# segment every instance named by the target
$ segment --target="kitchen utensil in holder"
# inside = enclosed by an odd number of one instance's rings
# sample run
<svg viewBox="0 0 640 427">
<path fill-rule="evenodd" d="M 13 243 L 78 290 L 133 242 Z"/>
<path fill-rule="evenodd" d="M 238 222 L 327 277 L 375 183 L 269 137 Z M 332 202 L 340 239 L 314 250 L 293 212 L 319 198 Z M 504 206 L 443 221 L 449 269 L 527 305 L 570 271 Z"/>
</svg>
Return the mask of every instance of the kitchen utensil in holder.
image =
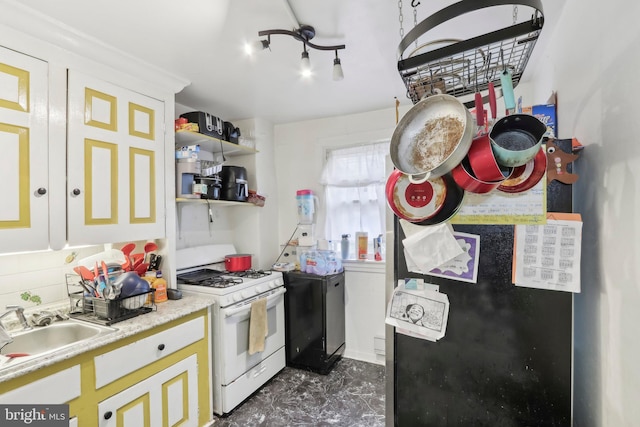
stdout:
<svg viewBox="0 0 640 427">
<path fill-rule="evenodd" d="M 467 108 L 473 107 L 475 88 L 463 76 L 470 75 L 477 66 L 477 74 L 471 80 L 478 79 L 478 89 L 483 95 L 483 104 L 489 101 L 488 91 L 489 83 L 493 82 L 496 88 L 501 86 L 499 75 L 503 70 L 498 62 L 491 64 L 491 57 L 498 59 L 503 50 L 505 64 L 512 76 L 513 87 L 517 87 L 544 24 L 542 4 L 541 0 L 476 0 L 474 1 L 460 1 L 436 12 L 419 23 L 402 39 L 398 48 L 398 71 L 407 89 L 407 95 L 415 105 L 422 97 L 434 94 L 433 86 L 437 84 L 439 92 L 468 99 L 461 99 Z M 467 13 L 483 9 L 507 5 L 519 5 L 528 6 L 534 9 L 532 19 L 466 40 L 446 39 L 446 46 L 420 53 L 424 48 L 434 46 L 435 35 L 428 33 L 437 26 Z M 409 52 L 407 51 L 415 43 L 420 44 L 424 40 L 430 41 Z"/>
<path fill-rule="evenodd" d="M 88 293 L 80 283 L 82 279 L 78 276 L 73 274 L 67 274 L 66 279 L 67 289 L 70 300 L 70 317 L 107 326 L 125 320 L 156 310 L 153 295 L 154 289 L 126 297 L 111 300 L 93 296 Z"/>
</svg>

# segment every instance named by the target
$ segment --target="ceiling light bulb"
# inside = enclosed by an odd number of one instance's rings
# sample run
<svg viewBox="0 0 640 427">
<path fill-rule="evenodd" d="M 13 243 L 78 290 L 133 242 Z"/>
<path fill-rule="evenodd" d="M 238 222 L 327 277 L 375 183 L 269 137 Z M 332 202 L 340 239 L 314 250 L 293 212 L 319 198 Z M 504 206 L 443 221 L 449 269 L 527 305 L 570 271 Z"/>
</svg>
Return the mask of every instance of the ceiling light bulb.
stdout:
<svg viewBox="0 0 640 427">
<path fill-rule="evenodd" d="M 250 43 L 246 43 L 245 46 L 245 51 L 247 55 L 251 55 L 255 52 L 263 50 L 269 48 L 270 44 L 268 40 L 257 40 Z"/>
<path fill-rule="evenodd" d="M 336 57 L 334 60 L 333 73 L 333 80 L 336 81 L 342 80 L 344 77 L 343 71 L 341 65 L 340 59 Z"/>
<path fill-rule="evenodd" d="M 307 77 L 311 75 L 311 66 L 308 52 L 306 50 L 302 52 L 301 61 L 301 72 L 303 76 Z"/>
</svg>

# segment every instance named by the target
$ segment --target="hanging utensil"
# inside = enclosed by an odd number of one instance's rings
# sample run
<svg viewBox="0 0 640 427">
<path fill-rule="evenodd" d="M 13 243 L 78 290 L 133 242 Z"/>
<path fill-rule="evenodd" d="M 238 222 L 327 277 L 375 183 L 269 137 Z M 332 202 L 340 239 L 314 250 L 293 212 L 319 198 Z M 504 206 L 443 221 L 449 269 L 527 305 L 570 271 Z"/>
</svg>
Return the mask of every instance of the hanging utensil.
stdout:
<svg viewBox="0 0 640 427">
<path fill-rule="evenodd" d="M 506 68 L 504 61 L 504 54 L 501 48 L 500 53 L 503 70 L 500 77 L 503 96 L 506 112 L 507 115 L 513 113 L 516 107 L 515 101 L 515 97 L 513 89 L 513 83 L 512 78 L 511 71 Z"/>
<path fill-rule="evenodd" d="M 474 66 L 475 72 L 475 104 L 476 122 L 478 126 L 484 126 L 484 111 L 483 107 L 482 96 L 478 88 L 478 73 L 477 66 Z"/>
<path fill-rule="evenodd" d="M 488 88 L 489 102 L 492 120 L 495 120 L 497 117 L 497 105 L 495 89 L 493 81 L 494 74 L 493 71 L 489 77 L 489 71 L 491 63 L 491 53 L 489 53 L 487 62 L 488 64 L 486 72 L 486 79 L 488 82 Z"/>
</svg>

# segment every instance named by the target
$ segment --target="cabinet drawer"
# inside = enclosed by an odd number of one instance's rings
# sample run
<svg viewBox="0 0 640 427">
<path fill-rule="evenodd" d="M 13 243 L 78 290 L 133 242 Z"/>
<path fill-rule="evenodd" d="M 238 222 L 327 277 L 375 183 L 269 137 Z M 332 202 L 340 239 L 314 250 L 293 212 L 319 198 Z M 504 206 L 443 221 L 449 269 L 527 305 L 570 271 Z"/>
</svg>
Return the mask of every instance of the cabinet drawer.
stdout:
<svg viewBox="0 0 640 427">
<path fill-rule="evenodd" d="M 0 395 L 0 404 L 63 404 L 81 395 L 80 378 L 80 366 L 77 365 L 70 368 L 66 369 Z"/>
<path fill-rule="evenodd" d="M 204 318 L 200 317 L 138 341 L 101 355 L 94 357 L 96 377 L 96 389 L 100 388 L 143 367 L 204 338 L 205 325 Z"/>
</svg>

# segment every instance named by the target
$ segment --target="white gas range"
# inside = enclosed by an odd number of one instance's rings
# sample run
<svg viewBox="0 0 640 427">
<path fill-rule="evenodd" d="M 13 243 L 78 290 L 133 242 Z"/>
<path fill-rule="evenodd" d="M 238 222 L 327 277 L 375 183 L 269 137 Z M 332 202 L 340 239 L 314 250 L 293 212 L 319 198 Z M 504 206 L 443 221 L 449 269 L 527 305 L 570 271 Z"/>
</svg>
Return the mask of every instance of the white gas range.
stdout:
<svg viewBox="0 0 640 427">
<path fill-rule="evenodd" d="M 285 367 L 284 295 L 285 291 L 282 273 L 273 271 L 252 271 L 231 273 L 224 271 L 224 256 L 237 253 L 232 245 L 210 245 L 177 250 L 177 285 L 180 290 L 187 293 L 201 293 L 213 296 L 216 303 L 212 311 L 211 327 L 212 335 L 212 374 L 213 412 L 219 415 L 228 413 Z M 267 299 L 267 309 L 266 318 L 268 333 L 265 339 L 265 350 L 249 355 L 249 327 L 252 302 L 263 298 Z"/>
</svg>

